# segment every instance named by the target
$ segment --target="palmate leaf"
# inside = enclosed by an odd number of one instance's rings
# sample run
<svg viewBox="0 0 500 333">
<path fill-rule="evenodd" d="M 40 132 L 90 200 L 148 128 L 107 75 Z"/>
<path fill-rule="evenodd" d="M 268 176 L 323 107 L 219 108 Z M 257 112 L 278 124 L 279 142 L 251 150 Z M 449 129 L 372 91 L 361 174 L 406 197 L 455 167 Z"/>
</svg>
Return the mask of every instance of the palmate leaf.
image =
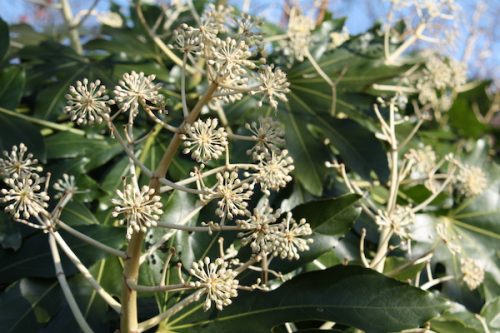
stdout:
<svg viewBox="0 0 500 333">
<path fill-rule="evenodd" d="M 307 60 L 290 70 L 288 74 L 290 85 L 289 103 L 279 111 L 281 120 L 285 123 L 287 146 L 296 163 L 297 177 L 308 191 L 316 195 L 321 195 L 323 188 L 324 163 L 329 157 L 322 142 L 311 135 L 310 126 L 315 126 L 330 140 L 330 144 L 336 149 L 348 168 L 366 178 L 370 178 L 370 174 L 373 170 L 381 180 L 386 181 L 388 174 L 387 159 L 382 145 L 369 130 L 350 120 L 342 119 L 337 119 L 331 115 L 332 90 L 315 71 L 313 67 Z M 395 76 L 401 72 L 401 68 L 386 67 L 378 63 L 377 59 L 372 59 L 351 53 L 344 48 L 337 51 L 326 53 L 318 62 L 327 75 L 334 80 L 345 70 L 344 76 L 339 80 L 337 88 L 336 108 L 349 116 L 353 114 L 355 119 L 362 119 L 361 110 L 368 110 L 371 106 L 371 98 L 350 98 L 343 101 L 343 96 L 352 96 L 342 92 L 349 88 L 349 93 L 358 92 L 363 96 L 361 92 L 367 89 L 372 83 Z"/>
<path fill-rule="evenodd" d="M 222 311 L 213 310 L 205 313 L 200 312 L 185 318 L 181 313 L 178 320 L 173 319 L 167 326 L 168 330 L 178 332 L 201 332 L 205 333 L 216 332 L 270 332 L 275 326 L 289 322 L 295 322 L 307 320 L 319 320 L 332 321 L 352 326 L 370 332 L 391 332 L 420 326 L 443 311 L 445 307 L 445 301 L 437 296 L 389 278 L 372 270 L 354 266 L 336 266 L 329 269 L 302 274 L 285 283 L 276 290 L 269 292 L 240 292 L 240 296 L 229 306 Z"/>
</svg>

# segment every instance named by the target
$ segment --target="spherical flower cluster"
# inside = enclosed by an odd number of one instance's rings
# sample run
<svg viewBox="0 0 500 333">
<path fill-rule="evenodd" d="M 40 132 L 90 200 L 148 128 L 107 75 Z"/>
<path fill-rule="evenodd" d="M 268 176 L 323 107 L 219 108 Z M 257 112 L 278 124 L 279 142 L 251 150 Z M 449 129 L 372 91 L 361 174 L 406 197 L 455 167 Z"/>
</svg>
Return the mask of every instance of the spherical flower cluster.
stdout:
<svg viewBox="0 0 500 333">
<path fill-rule="evenodd" d="M 309 245 L 313 242 L 312 238 L 303 239 L 302 236 L 308 236 L 312 234 L 312 229 L 305 219 L 301 219 L 298 223 L 292 218 L 292 214 L 289 212 L 281 224 L 281 231 L 275 235 L 275 247 L 273 253 L 274 255 L 283 259 L 291 260 L 300 258 L 299 252 L 301 252 L 309 250 Z"/>
<path fill-rule="evenodd" d="M 217 128 L 218 124 L 218 120 L 215 118 L 210 118 L 204 121 L 200 119 L 194 123 L 185 127 L 185 134 L 181 135 L 181 138 L 184 142 L 184 148 L 183 153 L 187 154 L 191 153 L 192 158 L 201 163 L 205 163 L 213 159 L 218 159 L 224 152 L 228 143 L 227 140 L 227 134 L 224 128 Z"/>
<path fill-rule="evenodd" d="M 248 208 L 248 202 L 253 194 L 253 190 L 254 184 L 245 181 L 241 181 L 238 176 L 238 173 L 234 171 L 228 171 L 216 174 L 217 182 L 214 189 L 210 190 L 210 194 L 202 196 L 206 200 L 219 199 L 216 213 L 219 217 L 231 219 L 235 216 L 242 215 L 250 215 Z"/>
<path fill-rule="evenodd" d="M 123 191 L 118 190 L 116 191 L 118 198 L 112 199 L 112 202 L 115 207 L 111 216 L 115 217 L 122 216 L 118 223 L 127 225 L 127 239 L 131 239 L 133 232 L 146 232 L 149 227 L 156 226 L 161 214 L 163 213 L 162 208 L 161 198 L 155 194 L 155 190 L 143 185 L 142 190 L 131 184 L 126 184 Z"/>
<path fill-rule="evenodd" d="M 484 278 L 484 269 L 479 265 L 478 261 L 472 259 L 466 258 L 461 258 L 461 271 L 463 275 L 462 279 L 470 290 L 474 290 L 483 282 Z"/>
<path fill-rule="evenodd" d="M 269 154 L 261 154 L 258 166 L 257 165 L 258 171 L 256 175 L 256 180 L 261 186 L 262 191 L 269 196 L 271 190 L 279 190 L 280 187 L 285 187 L 288 182 L 290 182 L 293 178 L 288 174 L 294 170 L 293 159 L 288 154 L 287 149 L 280 152 L 272 152 Z"/>
<path fill-rule="evenodd" d="M 236 223 L 240 228 L 246 231 L 238 232 L 238 236 L 241 240 L 242 245 L 249 245 L 254 253 L 271 253 L 274 251 L 276 243 L 276 236 L 280 231 L 280 226 L 276 222 L 281 214 L 280 209 L 273 213 L 273 209 L 269 206 L 269 200 L 266 198 L 261 206 L 254 209 L 253 214 L 246 220 L 237 220 Z"/>
<path fill-rule="evenodd" d="M 299 252 L 301 252 L 309 250 L 309 245 L 313 242 L 313 238 L 303 238 L 312 234 L 312 229 L 305 219 L 301 219 L 298 224 L 292 217 L 290 211 L 282 221 L 276 222 L 281 214 L 280 209 L 273 213 L 273 209 L 269 206 L 269 202 L 266 198 L 262 205 L 254 210 L 253 215 L 246 220 L 240 220 L 236 221 L 237 225 L 241 227 L 244 231 L 237 233 L 243 245 L 249 245 L 255 254 L 272 254 L 283 259 L 293 260 L 300 257 Z"/>
<path fill-rule="evenodd" d="M 314 24 L 313 20 L 306 16 L 301 15 L 300 10 L 295 7 L 291 9 L 289 18 L 287 34 L 289 41 L 285 52 L 293 57 L 299 61 L 303 61 L 308 51 L 311 41 L 311 32 L 314 28 Z"/>
<path fill-rule="evenodd" d="M 130 110 L 132 117 L 137 114 L 139 105 L 144 107 L 150 104 L 156 108 L 160 108 L 164 101 L 164 96 L 160 94 L 161 84 L 154 84 L 155 75 L 146 76 L 143 72 L 138 73 L 134 71 L 130 73 L 125 73 L 114 90 L 115 99 L 119 106 L 121 111 L 125 111 Z"/>
<path fill-rule="evenodd" d="M 262 153 L 278 152 L 285 143 L 284 136 L 285 134 L 284 129 L 281 123 L 271 117 L 260 117 L 255 123 L 255 121 L 250 124 L 246 124 L 246 128 L 251 131 L 252 137 L 256 142 L 255 146 L 246 152 L 252 155 L 254 159 L 258 160 Z"/>
<path fill-rule="evenodd" d="M 0 176 L 13 178 L 15 179 L 19 178 L 28 177 L 32 174 L 42 171 L 42 167 L 38 165 L 38 159 L 33 158 L 33 154 L 30 153 L 26 154 L 28 150 L 26 146 L 22 143 L 20 143 L 19 146 L 13 146 L 10 152 L 4 151 L 3 154 L 4 158 L 0 158 Z"/>
<path fill-rule="evenodd" d="M 410 206 L 401 206 L 397 205 L 389 215 L 387 212 L 379 211 L 375 221 L 379 227 L 389 227 L 392 232 L 398 236 L 403 239 L 410 239 L 409 227 L 415 222 L 415 215 L 412 210 Z"/>
<path fill-rule="evenodd" d="M 412 170 L 419 176 L 425 176 L 432 172 L 436 165 L 436 155 L 431 146 L 424 146 L 423 148 L 417 149 L 411 149 L 405 156 L 406 159 L 412 162 Z"/>
<path fill-rule="evenodd" d="M 224 306 L 228 306 L 232 303 L 231 298 L 237 297 L 238 293 L 237 291 L 239 283 L 236 279 L 237 273 L 228 267 L 229 266 L 227 262 L 220 258 L 216 259 L 215 262 L 211 262 L 210 258 L 206 257 L 204 259 L 193 263 L 192 267 L 189 271 L 189 273 L 198 280 L 189 282 L 190 287 L 203 289 L 203 293 L 207 294 L 204 304 L 204 311 L 210 310 L 212 302 L 214 303 L 217 309 L 222 310 Z"/>
<path fill-rule="evenodd" d="M 75 86 L 70 86 L 68 95 L 66 93 L 67 105 L 64 110 L 70 115 L 72 121 L 74 121 L 78 124 L 89 124 L 100 123 L 104 120 L 108 119 L 110 111 L 110 107 L 109 106 L 114 104 L 114 102 L 106 93 L 106 88 L 99 79 L 94 82 L 89 82 L 86 78 L 81 81 L 77 81 Z"/>
<path fill-rule="evenodd" d="M 212 76 L 212 80 L 219 82 L 220 78 L 236 78 L 246 74 L 246 68 L 254 68 L 255 64 L 251 61 L 247 59 L 253 54 L 249 51 L 249 47 L 245 41 L 238 41 L 229 37 L 224 40 L 220 39 L 216 39 L 212 47 L 212 51 L 213 57 L 208 62 L 209 65 L 213 66 L 213 73 L 217 73 Z"/>
<path fill-rule="evenodd" d="M 200 36 L 199 31 L 191 27 L 184 23 L 178 28 L 174 32 L 174 36 L 175 44 L 168 46 L 171 48 L 175 48 L 181 50 L 184 54 L 200 55 L 204 47 L 203 43 Z"/>
<path fill-rule="evenodd" d="M 488 186 L 488 180 L 484 172 L 480 168 L 475 166 L 466 165 L 460 167 L 460 171 L 456 177 L 456 184 L 460 193 L 468 197 L 476 196 L 484 192 Z"/>
<path fill-rule="evenodd" d="M 8 187 L 8 189 L 2 189 L 0 193 L 4 196 L 0 198 L 0 203 L 8 203 L 4 210 L 16 219 L 28 219 L 32 216 L 39 216 L 48 206 L 49 197 L 47 194 L 46 189 L 42 189 L 43 179 L 36 174 L 31 174 L 30 176 L 26 176 L 19 178 L 8 178 L 3 180 Z"/>
<path fill-rule="evenodd" d="M 259 78 L 261 85 L 258 91 L 252 93 L 261 93 L 265 96 L 259 101 L 259 106 L 262 106 L 264 99 L 268 100 L 270 105 L 276 110 L 278 106 L 276 99 L 278 99 L 286 103 L 288 100 L 285 94 L 289 93 L 289 83 L 287 79 L 286 73 L 279 69 L 274 70 L 274 65 L 268 65 L 262 67 L 259 74 Z"/>
<path fill-rule="evenodd" d="M 61 197 L 63 194 L 68 193 L 74 193 L 78 190 L 77 189 L 75 182 L 75 178 L 73 175 L 63 174 L 62 178 L 61 178 L 54 183 L 53 187 L 53 189 L 61 193 L 56 194 L 55 198 Z"/>
</svg>

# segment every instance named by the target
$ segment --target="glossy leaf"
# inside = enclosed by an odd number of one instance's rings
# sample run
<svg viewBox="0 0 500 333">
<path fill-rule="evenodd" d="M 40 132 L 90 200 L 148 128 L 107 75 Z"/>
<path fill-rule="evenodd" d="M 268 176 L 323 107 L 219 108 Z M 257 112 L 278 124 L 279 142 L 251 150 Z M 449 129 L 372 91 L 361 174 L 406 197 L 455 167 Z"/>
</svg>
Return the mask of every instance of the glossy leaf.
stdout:
<svg viewBox="0 0 500 333">
<path fill-rule="evenodd" d="M 12 146 L 24 143 L 33 155 L 42 162 L 45 161 L 46 156 L 46 152 L 44 140 L 38 128 L 32 124 L 22 119 L 0 113 L 0 151 L 11 151 Z"/>
<path fill-rule="evenodd" d="M 419 289 L 386 277 L 372 270 L 354 266 L 336 266 L 329 269 L 302 274 L 287 282 L 272 292 L 260 292 L 244 293 L 229 306 L 220 312 L 214 310 L 206 313 L 201 312 L 179 321 L 173 320 L 167 328 L 177 332 L 222 332 L 241 331 L 243 327 L 245 332 L 270 332 L 272 328 L 283 323 L 310 320 L 321 320 L 332 321 L 356 327 L 369 332 L 389 332 L 418 327 L 444 310 L 444 300 Z"/>
<path fill-rule="evenodd" d="M 17 106 L 23 94 L 26 78 L 25 72 L 23 68 L 19 66 L 11 66 L 6 68 L 0 72 L 0 107 L 11 109 L 15 109 Z"/>
</svg>

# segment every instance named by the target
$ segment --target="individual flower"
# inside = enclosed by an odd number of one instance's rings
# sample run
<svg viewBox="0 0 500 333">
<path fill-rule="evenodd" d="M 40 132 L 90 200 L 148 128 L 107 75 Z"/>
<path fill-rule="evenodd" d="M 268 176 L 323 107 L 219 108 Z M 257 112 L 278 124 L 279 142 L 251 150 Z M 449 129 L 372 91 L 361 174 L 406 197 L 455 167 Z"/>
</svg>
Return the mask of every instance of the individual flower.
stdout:
<svg viewBox="0 0 500 333">
<path fill-rule="evenodd" d="M 234 171 L 227 171 L 223 173 L 219 173 L 216 175 L 217 183 L 211 194 L 209 194 L 207 200 L 219 198 L 216 214 L 220 217 L 227 217 L 231 220 L 234 216 L 243 215 L 250 215 L 250 214 L 247 208 L 248 202 L 253 194 L 253 190 L 254 184 L 242 181 L 238 178 L 238 173 Z"/>
<path fill-rule="evenodd" d="M 398 236 L 403 239 L 410 239 L 411 237 L 409 231 L 410 226 L 415 223 L 415 214 L 410 206 L 401 206 L 397 205 L 390 214 L 384 211 L 379 211 L 377 215 L 375 220 L 376 224 L 380 227 L 389 227 L 392 232 Z"/>
<path fill-rule="evenodd" d="M 426 145 L 422 148 L 418 149 L 411 149 L 405 156 L 406 159 L 412 162 L 413 166 L 412 167 L 413 171 L 419 176 L 427 175 L 433 171 L 436 165 L 436 155 L 431 146 Z"/>
<path fill-rule="evenodd" d="M 461 271 L 463 275 L 462 279 L 470 290 L 474 290 L 483 282 L 484 278 L 484 269 L 480 266 L 478 261 L 472 259 L 466 258 L 461 258 Z"/>
<path fill-rule="evenodd" d="M 41 184 L 44 180 L 36 174 L 31 174 L 33 175 L 14 178 L 8 178 L 4 180 L 5 184 L 10 188 L 6 189 L 2 189 L 0 193 L 4 196 L 0 198 L 0 203 L 8 203 L 4 210 L 16 219 L 22 218 L 26 220 L 33 216 L 39 216 L 48 206 L 49 197 L 45 189 L 42 190 Z"/>
<path fill-rule="evenodd" d="M 204 310 L 206 311 L 210 309 L 213 302 L 217 309 L 221 310 L 232 303 L 231 298 L 237 297 L 238 293 L 237 290 L 239 283 L 236 279 L 237 274 L 238 273 L 228 267 L 228 263 L 219 257 L 213 263 L 207 256 L 204 259 L 193 263 L 192 268 L 188 271 L 192 276 L 198 279 L 197 281 L 190 281 L 189 285 L 194 288 L 201 288 L 206 295 L 207 295 L 204 304 Z"/>
<path fill-rule="evenodd" d="M 244 245 L 249 245 L 254 253 L 269 253 L 274 251 L 275 247 L 276 238 L 280 232 L 280 226 L 276 222 L 281 214 L 280 209 L 273 213 L 273 209 L 269 206 L 269 200 L 266 198 L 261 206 L 254 209 L 252 216 L 245 220 L 237 220 L 236 224 L 245 231 L 238 233 L 238 237 L 241 238 L 241 243 Z"/>
<path fill-rule="evenodd" d="M 314 28 L 314 22 L 309 17 L 301 15 L 298 8 L 295 7 L 291 9 L 289 18 L 287 34 L 288 40 L 288 44 L 285 52 L 293 57 L 299 61 L 303 61 L 308 51 L 311 41 L 311 32 Z"/>
<path fill-rule="evenodd" d="M 137 114 L 139 105 L 146 106 L 152 105 L 153 107 L 160 108 L 164 101 L 164 96 L 160 94 L 161 84 L 154 84 L 155 75 L 146 76 L 143 72 L 138 73 L 134 71 L 130 73 L 125 73 L 119 83 L 119 85 L 114 88 L 115 99 L 119 105 L 122 112 L 130 109 L 130 111 L 133 117 Z"/>
<path fill-rule="evenodd" d="M 23 143 L 20 143 L 19 146 L 13 146 L 10 152 L 6 151 L 3 152 L 3 158 L 0 158 L 0 176 L 14 178 L 14 179 L 18 178 L 29 177 L 32 173 L 42 172 L 42 167 L 38 165 L 38 159 L 33 158 L 33 154 L 27 153 L 28 149 Z"/>
<path fill-rule="evenodd" d="M 291 156 L 288 156 L 288 150 L 284 150 L 280 152 L 273 151 L 270 153 L 261 155 L 259 163 L 257 166 L 258 171 L 256 175 L 256 180 L 261 186 L 262 191 L 269 196 L 271 190 L 279 190 L 280 187 L 285 187 L 287 183 L 291 181 L 292 177 L 288 174 L 294 170 L 293 160 Z"/>
<path fill-rule="evenodd" d="M 270 105 L 276 110 L 278 106 L 278 103 L 276 99 L 280 100 L 284 102 L 288 101 L 286 94 L 289 93 L 289 83 L 285 72 L 278 68 L 274 70 L 274 65 L 267 65 L 262 67 L 259 76 L 259 80 L 261 84 L 259 88 L 255 93 L 261 93 L 265 96 L 259 101 L 258 105 L 262 106 L 264 98 L 268 100 Z"/>
<path fill-rule="evenodd" d="M 246 152 L 252 155 L 255 160 L 263 153 L 267 154 L 273 151 L 280 151 L 281 148 L 285 143 L 284 137 L 285 133 L 284 129 L 281 123 L 271 117 L 259 117 L 257 121 L 245 125 L 246 128 L 251 131 L 252 137 L 256 142 L 255 146 Z"/>
<path fill-rule="evenodd" d="M 181 135 L 181 137 L 184 142 L 184 148 L 183 153 L 187 154 L 191 153 L 191 157 L 200 163 L 205 163 L 213 159 L 217 159 L 222 156 L 228 143 L 227 140 L 227 134 L 224 128 L 217 128 L 218 124 L 218 120 L 215 118 L 210 118 L 205 121 L 200 119 L 190 125 L 187 125 L 185 129 L 185 134 Z"/>
<path fill-rule="evenodd" d="M 228 76 L 232 78 L 244 75 L 246 72 L 246 68 L 254 68 L 255 64 L 251 61 L 247 59 L 253 54 L 249 51 L 249 46 L 243 41 L 238 41 L 229 37 L 224 40 L 220 39 L 216 39 L 211 49 L 213 56 L 208 62 L 213 68 L 213 75 L 212 80 L 219 82 L 222 79 Z"/>
<path fill-rule="evenodd" d="M 67 101 L 67 105 L 64 110 L 70 115 L 71 120 L 76 122 L 78 124 L 89 124 L 100 123 L 109 117 L 110 110 L 109 106 L 114 104 L 114 102 L 106 93 L 106 88 L 99 79 L 94 82 L 89 82 L 87 78 L 82 81 L 77 81 L 75 86 L 70 86 L 68 94 L 64 95 Z"/>
<path fill-rule="evenodd" d="M 474 166 L 466 165 L 464 166 L 460 166 L 460 170 L 456 178 L 456 184 L 460 193 L 468 197 L 476 196 L 480 194 L 485 191 L 488 186 L 488 180 L 485 174 L 481 168 Z"/>
<path fill-rule="evenodd" d="M 55 190 L 61 193 L 59 193 L 55 196 L 53 197 L 57 198 L 61 197 L 63 194 L 68 193 L 74 193 L 78 190 L 77 189 L 75 182 L 75 178 L 73 175 L 63 174 L 61 178 L 56 181 L 53 186 L 54 190 Z"/>
<path fill-rule="evenodd" d="M 286 259 L 291 260 L 300 258 L 299 252 L 301 252 L 309 250 L 309 246 L 313 241 L 312 237 L 305 239 L 301 237 L 312 235 L 312 229 L 305 219 L 301 219 L 298 223 L 292 218 L 292 213 L 289 212 L 281 224 L 281 233 L 276 234 L 274 254 L 282 259 Z"/>
<path fill-rule="evenodd" d="M 127 225 L 127 239 L 131 239 L 133 232 L 146 232 L 148 228 L 156 226 L 159 219 L 162 213 L 162 205 L 160 196 L 155 195 L 155 190 L 144 185 L 141 189 L 131 184 L 125 184 L 123 191 L 117 190 L 116 193 L 118 197 L 111 200 L 114 206 L 115 205 L 112 215 L 114 217 L 122 216 L 118 223 Z"/>
</svg>

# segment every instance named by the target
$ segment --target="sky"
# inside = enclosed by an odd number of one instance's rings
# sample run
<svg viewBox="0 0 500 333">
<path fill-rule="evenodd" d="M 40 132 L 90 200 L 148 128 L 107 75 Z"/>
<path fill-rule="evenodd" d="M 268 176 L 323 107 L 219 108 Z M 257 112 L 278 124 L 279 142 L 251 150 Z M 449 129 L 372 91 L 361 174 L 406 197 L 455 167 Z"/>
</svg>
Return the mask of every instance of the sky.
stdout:
<svg viewBox="0 0 500 333">
<path fill-rule="evenodd" d="M 495 21 L 500 15 L 500 0 L 482 0 L 487 6 L 479 20 L 481 31 L 475 51 L 469 64 L 469 71 L 471 76 L 489 77 L 500 83 L 500 25 Z M 389 6 L 389 0 L 329 0 L 329 8 L 336 17 L 348 16 L 346 25 L 352 35 L 363 32 L 373 24 L 376 19 L 385 17 Z M 57 11 L 52 11 L 43 15 L 37 12 L 35 3 L 48 1 L 56 4 L 58 0 L 0 0 L 0 17 L 10 23 L 16 23 L 24 21 L 37 27 L 46 26 L 48 22 L 60 22 Z M 462 7 L 461 19 L 457 26 L 461 36 L 458 40 L 456 47 L 450 51 L 449 55 L 460 60 L 462 56 L 466 39 L 473 15 L 479 0 L 459 0 L 455 1 Z M 250 2 L 250 13 L 259 15 L 271 20 L 278 21 L 281 17 L 284 0 L 229 0 L 230 3 L 241 8 L 245 2 Z M 299 3 L 305 12 L 313 15 L 316 11 L 314 5 L 319 0 L 288 0 L 292 3 Z M 69 0 L 75 14 L 89 6 L 94 0 Z M 112 1 L 108 0 L 100 0 L 96 8 L 99 12 L 107 11 Z M 114 0 L 114 2 L 126 8 L 130 1 L 126 0 Z M 143 0 L 144 1 L 166 4 L 171 0 Z M 95 24 L 95 21 L 89 20 L 89 24 Z"/>
</svg>

